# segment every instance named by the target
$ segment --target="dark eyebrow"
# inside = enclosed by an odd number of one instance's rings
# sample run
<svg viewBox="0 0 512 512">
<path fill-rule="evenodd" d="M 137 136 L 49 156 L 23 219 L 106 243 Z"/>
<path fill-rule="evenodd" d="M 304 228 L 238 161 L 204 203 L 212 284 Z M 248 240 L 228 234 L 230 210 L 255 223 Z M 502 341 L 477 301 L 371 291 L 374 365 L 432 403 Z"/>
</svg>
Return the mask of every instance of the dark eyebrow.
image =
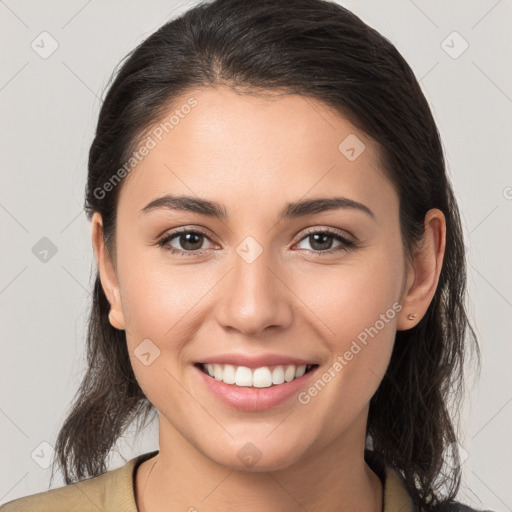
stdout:
<svg viewBox="0 0 512 512">
<path fill-rule="evenodd" d="M 290 219 L 340 208 L 355 209 L 363 212 L 375 219 L 374 214 L 366 205 L 345 197 L 333 197 L 331 198 L 321 198 L 288 203 L 279 215 L 279 219 Z M 155 209 L 161 208 L 185 211 L 202 214 L 213 218 L 226 219 L 227 215 L 225 207 L 218 203 L 207 200 L 189 196 L 177 196 L 168 194 L 152 201 L 141 210 L 140 214 L 146 213 Z"/>
<path fill-rule="evenodd" d="M 348 209 L 355 209 L 365 213 L 375 219 L 374 213 L 366 205 L 348 198 L 338 196 L 338 197 L 314 199 L 310 200 L 288 203 L 280 215 L 280 219 L 289 219 L 311 214 L 320 213 L 326 211 L 343 208 Z"/>
<path fill-rule="evenodd" d="M 224 207 L 217 203 L 208 200 L 187 196 L 177 196 L 168 194 L 152 201 L 143 208 L 140 212 L 140 215 L 159 208 L 187 211 L 221 219 L 227 219 L 227 213 Z"/>
</svg>

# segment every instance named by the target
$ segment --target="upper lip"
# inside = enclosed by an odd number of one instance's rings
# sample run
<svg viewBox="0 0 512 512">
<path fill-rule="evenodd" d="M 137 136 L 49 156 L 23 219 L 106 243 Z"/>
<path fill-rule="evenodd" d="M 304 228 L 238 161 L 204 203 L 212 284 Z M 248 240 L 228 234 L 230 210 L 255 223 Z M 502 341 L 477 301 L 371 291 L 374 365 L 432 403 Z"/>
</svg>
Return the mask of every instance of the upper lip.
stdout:
<svg viewBox="0 0 512 512">
<path fill-rule="evenodd" d="M 236 366 L 243 366 L 251 368 L 257 368 L 266 366 L 281 365 L 289 365 L 289 364 L 297 366 L 310 364 L 313 365 L 318 364 L 313 361 L 281 354 L 263 354 L 256 356 L 251 356 L 244 354 L 221 354 L 205 358 L 200 361 L 200 363 L 207 364 L 230 364 Z"/>
</svg>

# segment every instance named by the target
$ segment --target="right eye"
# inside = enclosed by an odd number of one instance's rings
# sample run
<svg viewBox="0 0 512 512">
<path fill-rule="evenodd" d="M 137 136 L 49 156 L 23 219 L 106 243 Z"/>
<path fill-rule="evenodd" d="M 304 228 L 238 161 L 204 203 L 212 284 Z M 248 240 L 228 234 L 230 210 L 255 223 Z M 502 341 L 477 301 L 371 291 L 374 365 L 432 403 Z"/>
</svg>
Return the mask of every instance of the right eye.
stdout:
<svg viewBox="0 0 512 512">
<path fill-rule="evenodd" d="M 167 234 L 158 241 L 158 245 L 162 247 L 163 249 L 172 253 L 173 254 L 193 256 L 196 255 L 202 255 L 204 251 L 200 250 L 205 238 L 209 240 L 207 234 L 198 230 L 184 229 L 180 229 Z M 175 247 L 170 243 L 176 240 L 179 247 Z"/>
</svg>

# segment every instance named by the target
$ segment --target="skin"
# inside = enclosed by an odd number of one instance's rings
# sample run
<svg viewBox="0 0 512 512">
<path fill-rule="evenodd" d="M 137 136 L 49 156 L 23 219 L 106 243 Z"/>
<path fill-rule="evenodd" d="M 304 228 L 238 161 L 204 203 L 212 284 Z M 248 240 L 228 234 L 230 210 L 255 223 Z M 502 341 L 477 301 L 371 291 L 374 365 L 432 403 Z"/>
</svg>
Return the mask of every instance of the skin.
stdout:
<svg viewBox="0 0 512 512">
<path fill-rule="evenodd" d="M 410 264 L 406 259 L 400 234 L 398 195 L 381 168 L 378 144 L 319 101 L 293 94 L 269 98 L 239 95 L 225 86 L 191 91 L 174 103 L 181 106 L 192 96 L 199 102 L 125 179 L 119 196 L 115 255 L 110 255 L 103 244 L 101 215 L 95 213 L 92 220 L 92 239 L 102 284 L 111 306 L 110 321 L 115 328 L 125 330 L 132 366 L 141 388 L 159 412 L 159 455 L 140 465 L 136 475 L 136 499 L 140 512 L 234 510 L 288 512 L 297 511 L 382 510 L 382 484 L 363 459 L 369 402 L 388 366 L 396 331 L 413 327 L 425 313 L 437 287 L 445 246 L 445 220 L 441 211 L 432 208 L 425 217 L 425 235 Z M 208 356 L 235 351 L 253 355 L 265 352 L 289 354 L 318 362 L 321 376 L 361 333 L 397 302 L 403 307 L 333 379 L 305 406 L 294 398 L 272 409 L 255 413 L 239 411 L 218 401 L 200 381 L 193 364 Z M 191 195 L 223 204 L 229 216 L 223 221 L 195 213 L 158 209 L 142 215 L 139 211 L 154 199 L 168 193 Z M 277 215 L 288 202 L 341 195 L 364 204 L 373 211 L 375 218 L 355 209 L 338 209 L 280 221 Z M 165 251 L 155 243 L 174 228 L 187 226 L 210 233 L 194 241 L 204 254 L 179 256 Z M 306 228 L 334 228 L 357 240 L 357 247 L 322 255 L 318 254 L 341 245 L 334 237 L 317 246 Z M 349 161 L 337 147 L 350 134 L 355 134 L 367 147 L 355 161 Z M 255 239 L 264 252 L 250 265 L 235 250 L 248 235 Z M 133 354 L 143 339 L 150 339 L 162 352 L 148 367 Z M 236 454 L 249 441 L 261 452 L 260 461 L 248 468 Z M 168 245 L 187 251 L 186 240 L 177 236 Z"/>
</svg>

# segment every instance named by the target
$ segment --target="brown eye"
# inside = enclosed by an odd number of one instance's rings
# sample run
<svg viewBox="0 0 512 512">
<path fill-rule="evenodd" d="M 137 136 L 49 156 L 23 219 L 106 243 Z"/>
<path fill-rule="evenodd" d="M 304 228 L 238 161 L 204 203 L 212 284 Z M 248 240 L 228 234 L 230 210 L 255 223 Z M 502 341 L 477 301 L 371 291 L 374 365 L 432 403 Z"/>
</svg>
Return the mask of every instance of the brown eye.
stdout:
<svg viewBox="0 0 512 512">
<path fill-rule="evenodd" d="M 190 256 L 202 254 L 203 245 L 205 240 L 210 240 L 206 234 L 199 231 L 189 230 L 182 230 L 170 233 L 157 243 L 158 245 L 164 248 L 164 249 L 173 253 L 184 255 L 190 255 Z"/>
<path fill-rule="evenodd" d="M 323 233 L 316 234 L 310 235 L 308 237 L 311 247 L 315 250 L 326 250 L 331 248 L 333 244 L 334 236 Z"/>
<path fill-rule="evenodd" d="M 319 255 L 330 254 L 340 251 L 355 248 L 356 245 L 354 241 L 343 235 L 338 232 L 327 230 L 320 231 L 312 231 L 306 234 L 306 236 L 302 238 L 299 244 L 306 240 L 312 249 L 304 248 Z M 333 246 L 336 242 L 338 244 Z"/>
<path fill-rule="evenodd" d="M 182 249 L 194 251 L 200 249 L 202 245 L 204 236 L 201 234 L 193 232 L 179 234 L 177 238 L 178 242 Z"/>
</svg>

